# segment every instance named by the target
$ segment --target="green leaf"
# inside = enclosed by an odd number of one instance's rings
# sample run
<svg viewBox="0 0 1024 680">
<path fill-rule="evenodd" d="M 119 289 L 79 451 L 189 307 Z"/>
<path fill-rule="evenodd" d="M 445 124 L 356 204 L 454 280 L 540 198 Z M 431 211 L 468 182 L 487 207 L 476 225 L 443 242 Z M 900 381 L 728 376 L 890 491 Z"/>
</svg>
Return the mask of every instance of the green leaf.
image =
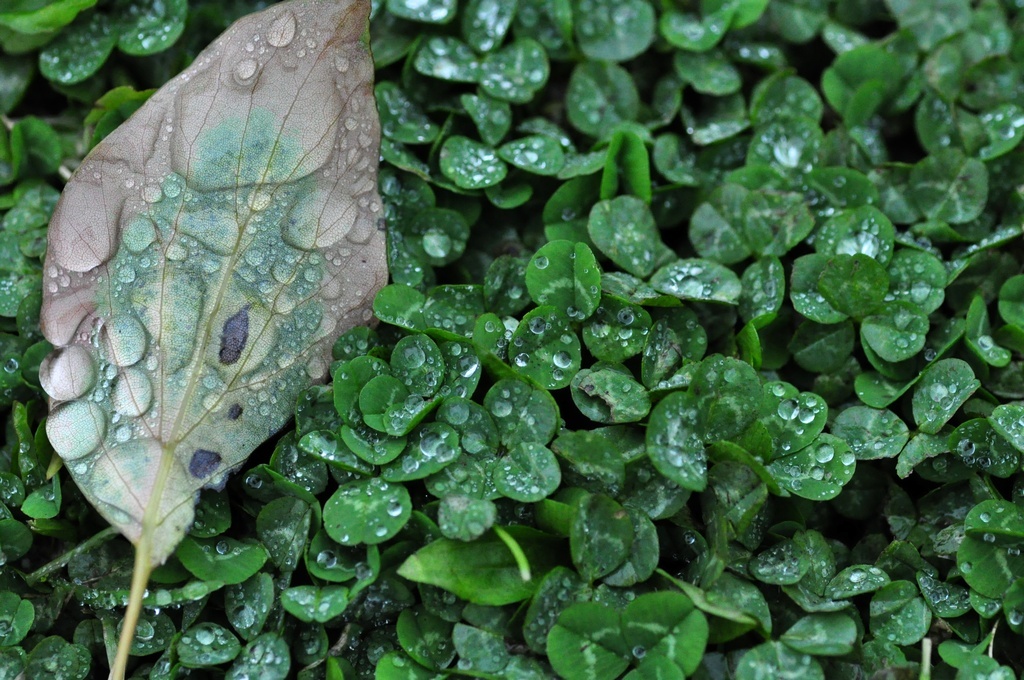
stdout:
<svg viewBox="0 0 1024 680">
<path fill-rule="evenodd" d="M 18 56 L 8 54 L 5 63 L 6 68 L 4 73 L 0 78 L 0 113 L 6 114 L 13 110 L 21 100 L 28 88 L 35 71 L 35 61 L 30 55 Z M 69 4 L 79 3 L 85 6 L 94 4 L 92 0 L 70 0 Z M 0 18 L 0 25 L 5 21 Z"/>
<path fill-rule="evenodd" d="M 670 591 L 642 594 L 628 604 L 622 613 L 622 634 L 632 653 L 639 660 L 638 671 L 642 673 L 657 660 L 664 660 L 679 673 L 689 676 L 696 671 L 704 654 L 709 634 L 708 622 L 704 614 L 695 608 L 693 602 L 680 592 Z"/>
<path fill-rule="evenodd" d="M 582 331 L 582 339 L 587 348 L 597 359 L 613 363 L 621 362 L 641 352 L 645 346 L 652 322 L 650 314 L 642 308 L 615 296 L 606 293 L 602 295 L 601 302 L 593 314 L 584 325 Z"/>
<path fill-rule="evenodd" d="M 747 195 L 743 208 L 745 214 L 740 223 L 744 236 L 751 249 L 759 256 L 783 256 L 807 237 L 814 228 L 814 220 L 808 209 L 803 195 L 791 192 L 776 192 L 754 191 Z"/>
<path fill-rule="evenodd" d="M 453 37 L 435 35 L 421 42 L 413 58 L 413 66 L 419 73 L 442 80 L 458 82 L 477 82 L 480 77 L 480 64 L 475 53 L 468 45 Z"/>
<path fill-rule="evenodd" d="M 90 672 L 91 658 L 87 648 L 79 644 L 67 642 L 59 636 L 54 635 L 45 638 L 36 644 L 26 660 L 24 672 L 25 677 L 53 677 L 57 680 L 78 680 L 88 677 Z"/>
<path fill-rule="evenodd" d="M 860 253 L 853 255 L 836 255 L 826 262 L 819 275 L 817 287 L 820 294 L 830 305 L 841 313 L 858 318 L 862 318 L 870 314 L 878 308 L 882 302 L 889 285 L 888 275 L 883 267 L 874 259 L 866 255 Z"/>
<path fill-rule="evenodd" d="M 1002 404 L 994 408 L 989 416 L 988 421 L 996 431 L 1019 451 L 1024 452 L 1024 405 L 1010 403 L 1012 404 Z"/>
<path fill-rule="evenodd" d="M 26 525 L 17 520 L 9 518 L 0 519 L 0 562 L 6 565 L 20 558 L 30 551 L 33 541 L 33 534 Z"/>
<path fill-rule="evenodd" d="M 539 305 L 551 305 L 574 321 L 586 319 L 595 311 L 600 300 L 601 285 L 600 270 L 593 253 L 585 243 L 575 243 L 564 240 L 556 240 L 543 245 L 531 259 L 526 270 L 525 282 L 531 298 Z"/>
<path fill-rule="evenodd" d="M 270 557 L 271 562 L 283 571 L 294 571 L 303 552 L 309 537 L 312 514 L 310 506 L 301 499 L 286 496 L 267 503 L 260 512 L 257 518 L 257 534 Z"/>
<path fill-rule="evenodd" d="M 0 596 L 0 623 L 6 624 L 2 626 L 3 633 L 0 637 L 0 647 L 12 647 L 18 644 L 28 635 L 35 617 L 35 611 L 30 601 L 21 599 L 18 595 L 12 592 L 2 592 Z"/>
<path fill-rule="evenodd" d="M 655 168 L 669 181 L 682 186 L 698 186 L 699 182 L 696 166 L 697 157 L 691 146 L 679 135 L 668 133 L 658 136 L 655 140 L 653 152 L 653 160 Z"/>
<path fill-rule="evenodd" d="M 613 199 L 599 202 L 591 209 L 587 225 L 587 231 L 598 250 L 620 268 L 638 277 L 645 278 L 652 273 L 664 247 L 649 207 L 634 196 L 620 196 Z"/>
<path fill-rule="evenodd" d="M 647 450 L 651 461 L 659 472 L 683 488 L 702 492 L 707 485 L 707 458 L 697 427 L 698 414 L 695 397 L 688 392 L 673 392 L 660 401 L 651 412 L 646 433 Z"/>
<path fill-rule="evenodd" d="M 59 0 L 42 6 L 36 3 L 28 3 L 13 5 L 6 12 L 0 13 L 0 25 L 22 33 L 30 34 L 51 32 L 72 22 L 80 12 L 91 7 L 96 4 L 95 0 Z"/>
<path fill-rule="evenodd" d="M 268 553 L 262 545 L 251 541 L 242 542 L 228 537 L 217 537 L 206 539 L 186 537 L 178 547 L 176 555 L 186 569 L 198 578 L 207 581 L 215 581 L 229 585 L 243 582 L 257 572 L 264 565 L 268 558 Z"/>
<path fill-rule="evenodd" d="M 398 484 L 392 484 L 377 478 L 350 482 L 340 487 L 324 505 L 324 527 L 330 537 L 341 545 L 350 546 L 362 543 L 375 544 L 383 542 L 395 535 L 407 522 L 411 514 L 411 502 L 409 494 L 405 487 Z"/>
<path fill-rule="evenodd" d="M 522 442 L 534 442 L 546 445 L 554 435 L 558 424 L 558 410 L 555 402 L 550 393 L 543 389 L 535 388 L 522 381 L 514 379 L 503 379 L 494 384 L 485 396 L 483 404 L 488 413 L 492 416 L 502 443 L 508 447 L 512 447 Z"/>
<path fill-rule="evenodd" d="M 805 43 L 815 36 L 827 18 L 826 5 L 825 0 L 781 0 L 777 2 L 769 2 L 767 8 L 767 16 L 777 28 L 784 39 L 796 43 Z"/>
<path fill-rule="evenodd" d="M 819 281 L 831 259 L 821 254 L 800 256 L 793 263 L 791 279 L 790 296 L 794 309 L 807 318 L 822 324 L 834 324 L 845 320 L 847 315 L 833 307 L 820 291 Z M 832 274 L 837 274 L 838 270 L 834 268 Z M 836 294 L 843 295 L 841 288 Z"/>
<path fill-rule="evenodd" d="M 945 39 L 964 31 L 971 25 L 971 8 L 968 0 L 886 0 L 887 5 L 901 28 L 909 30 L 922 50 L 928 51 Z"/>
<path fill-rule="evenodd" d="M 928 319 L 913 303 L 900 301 L 886 304 L 879 313 L 864 318 L 861 327 L 861 340 L 884 360 L 892 362 L 904 361 L 914 356 L 923 349 L 929 327 Z"/>
<path fill-rule="evenodd" d="M 759 407 L 759 417 L 767 432 L 771 437 L 777 452 L 781 455 L 791 454 L 801 450 L 812 442 L 823 431 L 827 415 L 827 408 L 823 399 L 814 393 L 800 392 L 788 383 L 778 382 L 766 382 L 763 387 L 763 395 Z"/>
<path fill-rule="evenodd" d="M 998 308 L 1000 315 L 1005 322 L 1024 329 L 1024 275 L 1017 275 L 1006 280 L 1000 287 L 998 297 Z"/>
<path fill-rule="evenodd" d="M 569 431 L 562 432 L 552 444 L 552 450 L 563 460 L 569 463 L 573 472 L 591 479 L 596 488 L 614 492 L 622 487 L 626 479 L 624 456 L 613 444 L 611 440 L 597 430 L 573 432 Z"/>
<path fill-rule="evenodd" d="M 842 613 L 829 613 L 811 614 L 800 619 L 794 624 L 780 637 L 780 641 L 795 651 L 815 656 L 841 656 L 851 652 L 858 637 L 857 627 L 853 619 Z"/>
<path fill-rule="evenodd" d="M 375 95 L 380 112 L 382 134 L 401 143 L 412 144 L 423 144 L 431 142 L 438 136 L 439 129 L 413 100 L 395 84 L 390 82 L 382 82 L 375 87 Z"/>
<path fill-rule="evenodd" d="M 66 85 L 76 84 L 92 76 L 105 62 L 118 42 L 118 36 L 107 15 L 95 12 L 84 21 L 78 21 L 62 33 L 59 39 L 40 52 L 39 65 L 41 73 L 49 80 Z"/>
<path fill-rule="evenodd" d="M 770 256 L 758 260 L 745 269 L 741 278 L 742 291 L 738 306 L 741 318 L 748 322 L 758 318 L 776 314 L 780 310 L 785 298 L 785 274 L 780 259 Z"/>
<path fill-rule="evenodd" d="M 750 126 L 750 118 L 746 113 L 746 103 L 739 92 L 722 97 L 713 97 L 707 107 L 694 114 L 684 107 L 683 112 L 683 120 L 693 131 L 689 136 L 697 146 L 705 146 L 734 137 Z"/>
<path fill-rule="evenodd" d="M 824 325 L 807 320 L 797 328 L 788 347 L 798 365 L 805 370 L 815 373 L 828 373 L 840 370 L 849 358 L 854 348 L 855 338 L 853 324 L 849 321 L 837 324 Z"/>
<path fill-rule="evenodd" d="M 657 270 L 650 279 L 650 284 L 656 291 L 686 300 L 695 300 L 734 304 L 738 301 L 742 288 L 738 277 L 730 269 L 709 260 L 701 259 L 682 259 L 666 265 Z"/>
<path fill-rule="evenodd" d="M 943 425 L 951 419 L 956 412 L 980 386 L 970 365 L 959 359 L 944 359 L 937 362 L 923 372 L 915 388 L 912 403 L 914 419 L 922 432 L 933 434 L 939 431 Z"/>
<path fill-rule="evenodd" d="M 867 460 L 896 457 L 909 440 L 909 431 L 905 423 L 891 411 L 883 409 L 876 409 L 857 405 L 846 409 L 838 414 L 833 422 L 831 430 L 834 435 L 844 440 L 850 447 L 858 460 Z"/>
<path fill-rule="evenodd" d="M 786 119 L 799 116 L 820 122 L 824 108 L 819 94 L 809 82 L 791 73 L 778 72 L 758 83 L 751 98 L 750 108 L 752 123 L 758 127 L 774 119 Z"/>
<path fill-rule="evenodd" d="M 570 78 L 566 95 L 567 116 L 569 121 L 577 130 L 593 137 L 601 137 L 621 122 L 633 120 L 638 114 L 639 96 L 632 79 L 624 69 L 612 63 L 584 62 L 575 68 Z"/>
<path fill-rule="evenodd" d="M 591 678 L 604 680 L 618 677 L 629 665 L 629 648 L 623 636 L 618 613 L 611 608 L 592 602 L 582 602 L 573 605 L 561 613 L 547 637 L 547 651 L 554 670 L 568 680 L 582 680 Z"/>
<path fill-rule="evenodd" d="M 512 335 L 509 348 L 511 363 L 517 372 L 547 389 L 560 389 L 569 385 L 581 365 L 581 345 L 578 337 L 573 331 L 569 316 L 550 305 L 543 305 L 526 314 Z M 528 268 L 527 281 L 531 281 Z"/>
<path fill-rule="evenodd" d="M 810 568 L 810 559 L 806 552 L 792 539 L 784 539 L 754 557 L 749 563 L 748 567 L 752 576 L 761 582 L 776 585 L 791 585 L 799 582 Z"/>
<path fill-rule="evenodd" d="M 987 169 L 981 161 L 966 157 L 959 150 L 947 149 L 932 154 L 915 165 L 910 174 L 910 196 L 922 213 L 930 219 L 941 220 L 954 225 L 971 221 L 980 215 L 987 200 L 989 183 Z"/>
<path fill-rule="evenodd" d="M 823 141 L 823 134 L 817 122 L 809 118 L 796 117 L 791 119 L 775 120 L 769 122 L 762 128 L 758 129 L 748 151 L 747 161 L 750 166 L 767 165 L 786 173 L 806 171 L 812 167 L 812 161 L 816 156 Z"/>
<path fill-rule="evenodd" d="M 734 8 L 726 3 L 722 8 L 703 17 L 673 10 L 667 11 L 662 15 L 659 26 L 661 34 L 670 44 L 683 50 L 701 52 L 713 48 L 722 38 L 733 15 Z"/>
<path fill-rule="evenodd" d="M 590 582 L 608 574 L 620 566 L 627 558 L 634 539 L 633 527 L 628 515 L 621 505 L 603 494 L 593 494 L 584 499 L 574 514 L 569 533 L 570 547 L 573 562 L 583 578 Z"/>
<path fill-rule="evenodd" d="M 697 410 L 696 419 L 697 431 L 702 439 L 709 443 L 737 436 L 758 417 L 762 399 L 762 388 L 755 372 L 750 365 L 739 360 L 715 354 L 704 359 L 693 373 L 689 392 L 695 400 Z"/>
<path fill-rule="evenodd" d="M 522 105 L 532 100 L 537 92 L 547 83 L 550 69 L 546 52 L 538 42 L 528 38 L 516 40 L 506 47 L 485 57 L 480 69 L 480 88 L 483 93 L 496 99 Z"/>
<path fill-rule="evenodd" d="M 118 42 L 119 49 L 127 54 L 139 56 L 161 52 L 174 43 L 183 33 L 188 10 L 187 0 L 169 0 L 165 2 L 158 0 L 141 0 L 127 5 L 127 10 L 119 21 L 121 30 Z"/>
<path fill-rule="evenodd" d="M 616 62 L 627 61 L 639 55 L 649 47 L 655 38 L 655 14 L 652 6 L 643 0 L 626 0 L 622 2 L 611 0 L 575 0 L 575 11 L 577 17 L 574 26 L 578 46 L 585 56 L 591 60 Z"/>
<path fill-rule="evenodd" d="M 1024 133 L 1021 129 L 1024 124 L 1024 110 L 1014 104 L 1006 103 L 982 114 L 980 119 L 989 137 L 989 144 L 979 149 L 979 157 L 983 160 L 989 160 L 1000 157 L 1016 148 L 1024 138 Z"/>
<path fill-rule="evenodd" d="M 59 513 L 62 501 L 62 496 L 59 478 L 55 476 L 49 483 L 35 490 L 26 497 L 21 507 L 21 511 L 27 516 L 33 519 L 49 519 L 55 517 Z"/>
<path fill-rule="evenodd" d="M 647 415 L 651 407 L 651 401 L 647 392 L 641 384 L 637 382 L 629 371 L 619 366 L 595 364 L 593 369 L 584 369 L 575 375 L 571 384 L 572 399 L 580 411 L 592 420 L 599 423 L 620 423 L 637 422 Z"/>
<path fill-rule="evenodd" d="M 733 64 L 718 50 L 712 50 L 698 53 L 682 51 L 675 54 L 673 64 L 678 75 L 683 81 L 688 83 L 698 92 L 709 95 L 722 96 L 735 93 L 740 89 L 742 83 L 739 72 Z"/>
<path fill-rule="evenodd" d="M 1008 477 L 1020 468 L 1020 456 L 1017 450 L 991 426 L 989 421 L 983 418 L 975 418 L 962 423 L 948 436 L 948 449 L 966 465 L 995 477 Z"/>
<path fill-rule="evenodd" d="M 471 666 L 479 672 L 486 673 L 498 673 L 505 670 L 511 660 L 511 656 L 502 637 L 486 630 L 459 623 L 455 625 L 452 638 L 462 663 Z"/>
<path fill-rule="evenodd" d="M 399 641 L 406 652 L 419 663 L 436 670 L 445 667 L 454 659 L 455 651 L 451 634 L 453 625 L 427 611 L 422 606 L 411 609 L 405 609 L 399 615 L 396 628 Z"/>
<path fill-rule="evenodd" d="M 501 182 L 507 174 L 507 167 L 493 148 L 465 137 L 456 135 L 448 138 L 442 147 L 439 161 L 441 171 L 459 187 L 465 189 L 478 189 L 495 185 Z"/>
<path fill-rule="evenodd" d="M 880 639 L 885 639 L 898 645 L 912 645 L 917 643 L 927 634 L 932 618 L 932 613 L 919 595 L 917 586 L 910 581 L 898 580 L 885 585 L 873 594 L 869 609 L 871 634 Z"/>
<path fill-rule="evenodd" d="M 517 2 L 499 2 L 495 0 L 470 0 L 465 7 L 461 14 L 462 32 L 467 42 L 475 49 L 480 52 L 488 52 L 499 46 L 510 27 L 517 8 Z"/>
<path fill-rule="evenodd" d="M 431 24 L 446 24 L 454 18 L 456 9 L 456 0 L 387 0 L 387 8 L 389 12 L 398 17 L 412 21 Z"/>
<path fill-rule="evenodd" d="M 894 229 L 892 223 L 882 212 L 870 205 L 865 205 L 854 209 L 841 211 L 826 221 L 815 238 L 814 246 L 817 252 L 829 255 L 854 255 L 861 254 L 873 258 L 883 265 L 888 265 L 893 256 Z"/>
<path fill-rule="evenodd" d="M 856 457 L 848 445 L 838 437 L 822 433 L 812 443 L 796 452 L 775 457 L 768 465 L 769 470 L 780 485 L 795 495 L 813 500 L 828 500 L 837 496 L 852 478 L 856 467 Z"/>
<path fill-rule="evenodd" d="M 894 255 L 888 269 L 890 280 L 889 295 L 899 301 L 911 303 L 921 313 L 927 315 L 939 308 L 944 300 L 947 272 L 941 261 L 933 255 L 922 251 L 907 249 L 899 249 Z"/>
<path fill-rule="evenodd" d="M 484 95 L 463 94 L 460 99 L 463 106 L 475 124 L 483 141 L 491 146 L 496 145 L 503 139 L 510 129 L 512 120 L 511 110 L 508 104 L 504 101 Z"/>
<path fill-rule="evenodd" d="M 972 611 L 969 597 L 969 589 L 959 584 L 943 581 L 919 570 L 916 577 L 921 593 L 929 607 L 935 615 L 949 620 L 964 615 Z"/>
<path fill-rule="evenodd" d="M 1021 549 L 1024 544 L 1024 514 L 1015 504 L 1000 500 L 984 500 L 972 507 L 964 520 L 964 537 L 957 551 L 957 564 L 964 579 L 973 590 L 987 597 L 1001 598 L 1015 581 L 1024 576 L 1024 560 Z"/>
<path fill-rule="evenodd" d="M 825 676 L 819 663 L 812 656 L 792 650 L 781 642 L 765 642 L 746 651 L 740 659 L 735 672 L 735 679 L 740 680 L 755 680 L 766 676 L 776 678 L 799 678 L 809 680 L 824 680 Z"/>
<path fill-rule="evenodd" d="M 523 170 L 539 175 L 555 175 L 561 170 L 565 162 L 565 157 L 560 144 L 555 139 L 542 135 L 532 135 L 506 143 L 498 149 L 499 156 L 508 163 Z"/>
<path fill-rule="evenodd" d="M 281 603 L 284 609 L 293 616 L 304 622 L 326 622 L 340 615 L 349 604 L 348 589 L 341 586 L 329 585 L 321 588 L 314 586 L 302 586 L 289 588 L 281 593 Z"/>
<path fill-rule="evenodd" d="M 288 642 L 282 637 L 275 633 L 268 632 L 252 640 L 240 653 L 225 676 L 226 680 L 241 680 L 247 677 L 261 677 L 265 680 L 283 680 L 287 677 L 291 664 L 291 658 Z"/>
<path fill-rule="evenodd" d="M 733 264 L 742 261 L 751 255 L 752 251 L 743 234 L 743 225 L 746 218 L 744 207 L 749 192 L 739 185 L 725 184 L 712 192 L 707 201 L 698 206 L 690 220 L 689 235 L 694 247 L 701 256 L 713 259 L 724 264 Z"/>
<path fill-rule="evenodd" d="M 553 567 L 558 559 L 562 542 L 543 533 L 526 527 L 507 527 L 503 529 L 510 534 L 518 545 L 530 567 L 531 579 L 524 579 L 520 566 L 506 543 L 492 531 L 471 543 L 442 538 L 428 544 L 406 559 L 398 570 L 399 575 L 418 583 L 427 583 L 441 587 L 462 598 L 477 604 L 498 606 L 523 601 L 534 592 L 539 578 Z"/>
<path fill-rule="evenodd" d="M 495 486 L 503 496 L 525 503 L 538 502 L 555 491 L 561 482 L 561 472 L 556 458 L 548 448 L 536 443 L 524 442 L 513 448 L 503 460 L 501 466 L 495 468 L 493 473 Z"/>
<path fill-rule="evenodd" d="M 178 657 L 182 665 L 188 668 L 203 668 L 218 665 L 233 660 L 241 651 L 241 645 L 235 636 L 227 629 L 214 623 L 205 622 L 194 626 L 185 631 L 179 639 L 175 648 Z"/>
<path fill-rule="evenodd" d="M 829 599 L 846 599 L 870 592 L 874 592 L 890 582 L 889 576 L 882 570 L 874 566 L 863 564 L 857 564 L 845 568 L 833 577 L 828 583 L 825 594 Z"/>
</svg>

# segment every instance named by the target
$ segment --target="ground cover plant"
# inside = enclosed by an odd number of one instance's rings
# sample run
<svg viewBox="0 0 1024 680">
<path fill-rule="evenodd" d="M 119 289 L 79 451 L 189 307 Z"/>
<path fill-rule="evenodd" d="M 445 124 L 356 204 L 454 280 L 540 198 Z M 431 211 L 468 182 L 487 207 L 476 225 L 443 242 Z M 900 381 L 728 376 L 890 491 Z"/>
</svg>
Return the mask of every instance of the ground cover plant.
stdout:
<svg viewBox="0 0 1024 680">
<path fill-rule="evenodd" d="M 370 28 L 383 136 L 379 185 L 387 220 L 390 281 L 373 302 L 379 325 L 346 331 L 334 344 L 330 383 L 303 391 L 291 424 L 254 454 L 223 490 L 202 492 L 194 526 L 168 562 L 154 572 L 132 648 L 131 677 L 327 678 L 536 677 L 597 678 L 1017 678 L 1024 666 L 1024 364 L 1024 158 L 1024 5 L 1000 0 L 718 0 L 390 0 L 374 4 Z M 267 3 L 200 0 L 17 0 L 0 7 L 0 380 L 6 432 L 0 460 L 0 677 L 104 678 L 114 653 L 132 566 L 132 547 L 92 509 L 47 441 L 38 365 L 51 348 L 38 330 L 47 226 L 62 185 L 83 157 L 236 18 Z"/>
</svg>

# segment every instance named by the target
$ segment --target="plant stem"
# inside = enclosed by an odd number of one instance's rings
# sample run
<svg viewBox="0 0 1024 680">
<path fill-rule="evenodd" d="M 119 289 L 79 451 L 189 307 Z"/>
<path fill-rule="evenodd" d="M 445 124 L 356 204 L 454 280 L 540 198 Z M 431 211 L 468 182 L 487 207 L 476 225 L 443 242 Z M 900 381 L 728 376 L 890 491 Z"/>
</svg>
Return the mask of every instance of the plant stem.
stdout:
<svg viewBox="0 0 1024 680">
<path fill-rule="evenodd" d="M 112 527 L 107 527 L 88 539 L 25 577 L 26 582 L 30 585 L 34 585 L 39 582 L 44 580 L 54 573 L 65 567 L 76 555 L 89 551 L 94 547 L 105 542 L 119 533 Z"/>
<path fill-rule="evenodd" d="M 109 678 L 111 680 L 124 680 L 129 656 L 137 625 L 141 612 L 143 600 L 152 569 L 151 552 L 148 545 L 152 538 L 144 532 L 135 548 L 135 558 L 128 605 L 125 612 L 115 658 Z"/>
</svg>

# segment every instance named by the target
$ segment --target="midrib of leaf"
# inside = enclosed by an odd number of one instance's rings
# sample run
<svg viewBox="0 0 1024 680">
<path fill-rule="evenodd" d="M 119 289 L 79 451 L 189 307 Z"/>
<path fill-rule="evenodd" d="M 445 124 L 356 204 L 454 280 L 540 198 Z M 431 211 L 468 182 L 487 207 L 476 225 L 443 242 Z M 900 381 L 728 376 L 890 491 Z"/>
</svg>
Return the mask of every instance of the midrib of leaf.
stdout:
<svg viewBox="0 0 1024 680">
<path fill-rule="evenodd" d="M 188 368 L 188 381 L 167 442 L 162 444 L 160 464 L 151 494 L 147 501 L 141 523 L 140 539 L 135 546 L 135 557 L 128 604 L 123 620 L 115 660 L 111 668 L 111 678 L 118 680 L 124 677 L 136 627 L 141 614 L 143 598 L 153 569 L 153 543 L 157 529 L 161 523 L 160 511 L 163 494 L 169 480 L 178 445 L 203 421 L 203 417 L 190 427 L 184 428 L 184 420 L 191 400 L 199 382 L 203 359 L 215 333 L 214 322 L 218 317 L 236 263 L 244 248 L 246 227 L 253 214 L 251 210 L 247 213 L 245 223 L 240 219 L 237 208 L 241 201 L 236 192 L 236 219 L 239 225 L 239 236 L 231 255 L 226 259 L 216 288 L 217 294 L 210 314 L 203 327 L 202 341 L 196 344 Z M 281 141 L 278 136 L 259 185 L 263 186 L 276 156 Z M 299 271 L 296 266 L 289 281 L 280 284 L 271 308 Z M 239 369 L 224 390 L 225 394 L 230 391 L 241 374 Z M 251 117 L 246 116 L 244 129 L 240 139 L 245 140 Z M 282 184 L 294 180 L 293 173 L 301 167 L 301 162 L 296 162 L 293 172 Z M 240 150 L 236 177 L 240 174 L 244 153 Z M 166 265 L 161 280 L 162 290 L 167 286 Z M 246 356 L 258 344 L 252 341 L 247 347 Z M 269 320 L 260 331 L 260 337 L 270 325 Z M 160 323 L 161 341 L 165 325 Z M 163 385 L 161 381 L 161 401 L 163 404 Z M 193 502 L 189 499 L 182 499 L 182 503 Z M 294 100 L 288 112 L 294 107 Z M 303 254 L 301 260 L 309 256 Z"/>
</svg>

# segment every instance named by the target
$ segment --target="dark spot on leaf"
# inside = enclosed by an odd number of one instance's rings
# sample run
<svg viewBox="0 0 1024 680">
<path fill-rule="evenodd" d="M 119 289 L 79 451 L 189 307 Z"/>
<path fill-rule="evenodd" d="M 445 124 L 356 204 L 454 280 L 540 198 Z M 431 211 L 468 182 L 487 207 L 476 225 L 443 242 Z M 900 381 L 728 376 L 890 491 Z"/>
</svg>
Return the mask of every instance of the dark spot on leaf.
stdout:
<svg viewBox="0 0 1024 680">
<path fill-rule="evenodd" d="M 243 409 L 240 404 L 235 403 L 230 406 L 228 410 L 228 418 L 231 420 L 236 420 L 242 415 Z"/>
<path fill-rule="evenodd" d="M 222 332 L 219 359 L 222 364 L 229 365 L 235 363 L 239 359 L 248 339 L 249 326 L 248 305 L 226 320 Z"/>
<path fill-rule="evenodd" d="M 216 452 L 203 449 L 197 449 L 193 454 L 189 464 L 189 471 L 192 476 L 196 478 L 204 478 L 215 472 L 221 462 L 221 456 Z"/>
</svg>

